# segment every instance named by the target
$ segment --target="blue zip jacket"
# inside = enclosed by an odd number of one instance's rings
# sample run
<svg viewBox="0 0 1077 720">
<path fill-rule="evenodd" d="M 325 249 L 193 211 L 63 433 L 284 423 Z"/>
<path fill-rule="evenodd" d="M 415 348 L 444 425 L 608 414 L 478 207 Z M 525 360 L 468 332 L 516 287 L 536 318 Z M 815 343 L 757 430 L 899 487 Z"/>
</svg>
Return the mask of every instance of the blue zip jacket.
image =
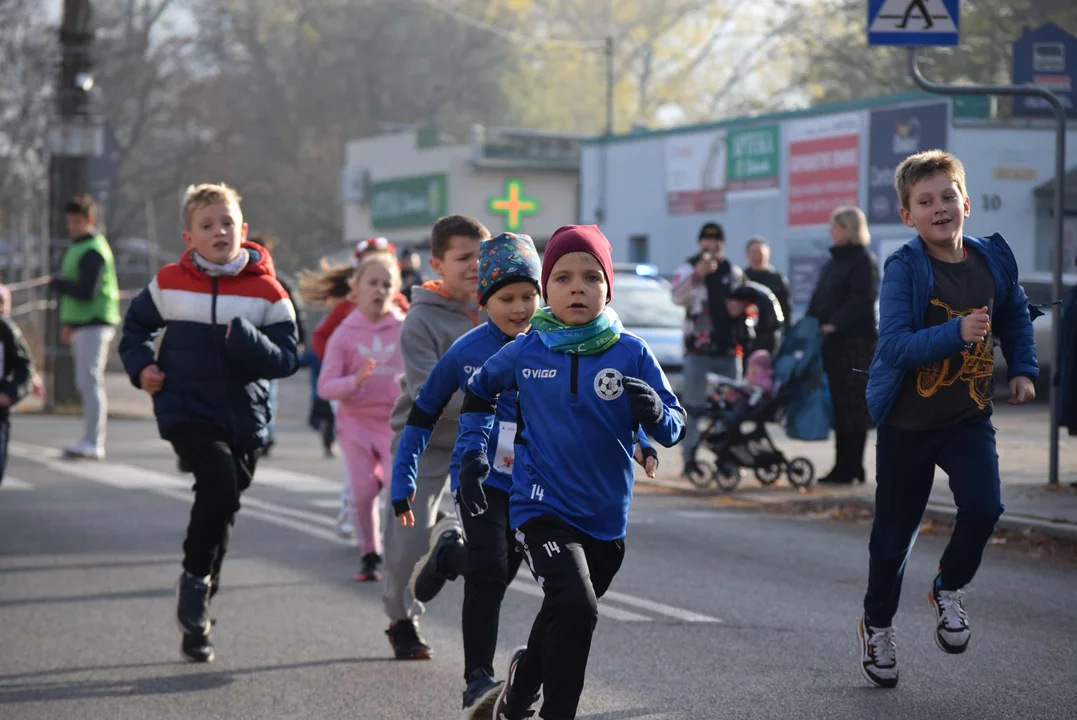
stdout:
<svg viewBox="0 0 1077 720">
<path fill-rule="evenodd" d="M 869 411 L 876 425 L 884 421 L 898 396 L 905 373 L 911 369 L 925 366 L 959 353 L 965 345 L 961 338 L 960 318 L 929 328 L 924 328 L 924 319 L 934 282 L 929 256 L 922 240 L 917 236 L 894 253 L 886 262 L 880 296 L 879 341 L 869 373 L 866 395 Z M 1039 374 L 1036 350 L 1026 294 L 1018 281 L 1018 267 L 1011 249 L 1001 235 L 995 234 L 985 238 L 964 236 L 964 246 L 983 256 L 994 278 L 996 288 L 991 329 L 1000 343 L 1006 361 L 1009 378 L 1024 376 L 1035 381 Z"/>
<path fill-rule="evenodd" d="M 407 509 L 404 503 L 415 490 L 419 458 L 425 450 L 443 409 L 457 390 L 464 392 L 472 376 L 512 338 L 504 333 L 493 322 L 486 322 L 457 339 L 435 366 L 421 387 L 402 433 L 394 459 L 390 498 L 395 507 L 401 511 Z M 484 483 L 509 493 L 512 485 L 512 469 L 515 459 L 515 443 L 517 428 L 516 391 L 505 391 L 498 399 L 494 423 L 489 435 L 488 446 L 497 449 L 491 463 L 491 471 Z M 458 442 L 454 447 L 450 465 L 451 488 L 454 494 L 459 485 L 459 469 L 462 450 Z M 647 449 L 650 445 L 641 431 L 637 439 Z"/>
<path fill-rule="evenodd" d="M 596 355 L 565 354 L 547 349 L 536 331 L 517 338 L 492 357 L 470 381 L 461 416 L 458 448 L 461 454 L 474 450 L 487 452 L 499 396 L 508 391 L 517 390 L 518 416 L 517 447 L 510 494 L 510 525 L 515 529 L 532 517 L 549 514 L 602 541 L 624 537 L 634 481 L 633 452 L 639 429 L 621 382 L 624 376 L 642 379 L 655 389 L 667 409 L 658 425 L 642 429 L 657 442 L 669 448 L 681 440 L 685 430 L 685 414 L 650 349 L 640 338 L 624 331 L 615 345 Z"/>
</svg>

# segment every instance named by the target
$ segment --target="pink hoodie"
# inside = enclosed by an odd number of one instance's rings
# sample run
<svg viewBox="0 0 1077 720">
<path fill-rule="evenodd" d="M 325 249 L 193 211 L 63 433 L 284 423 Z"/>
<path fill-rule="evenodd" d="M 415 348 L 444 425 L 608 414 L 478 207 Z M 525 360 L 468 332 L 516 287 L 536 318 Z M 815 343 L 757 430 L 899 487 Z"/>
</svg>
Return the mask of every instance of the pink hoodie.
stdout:
<svg viewBox="0 0 1077 720">
<path fill-rule="evenodd" d="M 317 385 L 318 394 L 322 399 L 340 401 L 336 419 L 383 420 L 388 428 L 388 420 L 394 403 L 401 392 L 400 381 L 405 369 L 400 344 L 401 331 L 404 314 L 394 306 L 388 314 L 373 322 L 357 309 L 347 316 L 329 338 Z M 372 373 L 361 389 L 355 389 L 355 376 L 370 358 L 376 363 Z"/>
</svg>

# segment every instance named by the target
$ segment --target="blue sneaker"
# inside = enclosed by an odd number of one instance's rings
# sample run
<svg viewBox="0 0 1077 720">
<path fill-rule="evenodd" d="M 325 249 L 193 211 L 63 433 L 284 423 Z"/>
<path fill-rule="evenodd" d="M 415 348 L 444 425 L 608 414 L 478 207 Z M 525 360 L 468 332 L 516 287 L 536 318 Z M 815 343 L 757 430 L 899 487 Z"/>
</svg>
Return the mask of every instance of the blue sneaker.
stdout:
<svg viewBox="0 0 1077 720">
<path fill-rule="evenodd" d="M 493 708 L 493 720 L 525 720 L 534 716 L 536 712 L 534 708 L 540 697 L 538 693 L 529 696 L 521 695 L 513 690 L 512 686 L 519 661 L 527 650 L 526 645 L 516 649 L 511 656 L 507 675 Z"/>
<path fill-rule="evenodd" d="M 500 693 L 503 682 L 494 681 L 483 668 L 477 668 L 470 673 L 466 687 L 463 693 L 463 705 L 462 720 L 491 720 L 493 707 Z"/>
</svg>

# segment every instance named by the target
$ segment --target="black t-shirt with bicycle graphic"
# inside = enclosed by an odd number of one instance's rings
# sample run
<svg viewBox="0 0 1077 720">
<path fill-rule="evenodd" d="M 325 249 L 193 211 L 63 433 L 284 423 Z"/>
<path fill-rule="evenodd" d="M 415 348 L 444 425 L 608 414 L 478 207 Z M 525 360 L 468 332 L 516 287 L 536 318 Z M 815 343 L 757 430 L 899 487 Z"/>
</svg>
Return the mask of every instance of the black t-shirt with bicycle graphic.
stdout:
<svg viewBox="0 0 1077 720">
<path fill-rule="evenodd" d="M 991 415 L 994 391 L 993 378 L 993 336 L 989 333 L 983 342 L 968 345 L 959 353 L 925 367 L 915 368 L 906 373 L 899 395 L 884 424 L 908 430 L 933 430 L 952 426 L 979 415 Z M 925 327 L 932 327 L 973 313 L 986 305 L 989 317 L 993 317 L 995 285 L 993 276 L 984 258 L 976 250 L 969 249 L 963 262 L 949 263 L 930 257 L 934 283 L 925 316 Z"/>
</svg>

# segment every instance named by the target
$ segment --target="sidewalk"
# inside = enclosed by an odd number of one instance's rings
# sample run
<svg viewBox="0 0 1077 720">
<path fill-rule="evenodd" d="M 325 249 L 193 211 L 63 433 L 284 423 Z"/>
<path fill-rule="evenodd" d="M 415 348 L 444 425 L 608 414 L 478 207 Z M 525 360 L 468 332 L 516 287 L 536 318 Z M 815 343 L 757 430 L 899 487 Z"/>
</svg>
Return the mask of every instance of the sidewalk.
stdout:
<svg viewBox="0 0 1077 720">
<path fill-rule="evenodd" d="M 994 421 L 997 428 L 1003 499 L 1006 509 L 1001 526 L 1022 530 L 1032 528 L 1053 534 L 1077 538 L 1077 489 L 1068 485 L 1077 479 L 1077 439 L 1062 433 L 1060 444 L 1060 486 L 1052 490 L 1047 483 L 1048 451 L 1048 409 L 1042 404 L 1017 408 L 1003 404 L 996 409 Z M 797 503 L 872 505 L 875 489 L 874 479 L 862 485 L 833 488 L 814 485 L 803 491 L 791 487 L 783 476 L 772 486 L 762 486 L 749 471 L 733 493 L 725 493 L 718 489 L 699 490 L 678 476 L 681 468 L 680 449 L 659 448 L 661 461 L 657 478 L 653 482 L 637 472 L 638 489 L 645 492 L 647 486 L 686 494 L 728 498 L 727 502 L 757 506 Z M 123 373 L 107 373 L 106 378 L 110 418 L 153 419 L 152 404 L 148 395 L 134 388 Z M 310 383 L 307 371 L 302 372 L 280 383 L 281 424 L 304 423 L 309 406 Z M 817 478 L 829 471 L 833 462 L 833 441 L 809 443 L 787 439 L 779 426 L 769 425 L 775 444 L 789 457 L 806 456 L 815 466 Z M 945 474 L 938 470 L 927 513 L 937 517 L 952 518 L 955 510 Z M 17 412 L 41 412 L 41 401 L 31 396 L 18 406 Z M 874 440 L 869 438 L 865 461 L 870 476 L 875 465 Z"/>
<path fill-rule="evenodd" d="M 1070 438 L 1063 429 L 1060 439 L 1060 485 L 1052 489 L 1048 484 L 1048 408 L 1041 404 L 1017 408 L 1004 404 L 996 408 L 994 422 L 998 430 L 997 444 L 1000 461 L 1003 503 L 1007 507 L 999 526 L 1023 530 L 1030 527 L 1047 533 L 1077 538 L 1077 489 L 1069 485 L 1077 479 L 1077 438 Z M 678 476 L 682 465 L 678 448 L 660 450 L 660 470 L 655 481 L 642 478 L 638 481 L 679 492 L 709 496 L 726 496 L 732 502 L 760 505 L 779 503 L 860 504 L 870 508 L 874 501 L 875 442 L 873 432 L 864 457 L 870 480 L 864 485 L 834 487 L 813 485 L 802 492 L 793 488 L 783 476 L 772 486 L 762 486 L 748 470 L 735 492 L 725 493 L 716 487 L 701 491 Z M 779 426 L 769 425 L 774 442 L 788 458 L 804 456 L 814 464 L 817 478 L 827 473 L 833 465 L 834 453 L 833 442 L 806 442 L 789 440 Z M 956 511 L 944 472 L 937 470 L 927 515 L 951 519 Z"/>
</svg>

